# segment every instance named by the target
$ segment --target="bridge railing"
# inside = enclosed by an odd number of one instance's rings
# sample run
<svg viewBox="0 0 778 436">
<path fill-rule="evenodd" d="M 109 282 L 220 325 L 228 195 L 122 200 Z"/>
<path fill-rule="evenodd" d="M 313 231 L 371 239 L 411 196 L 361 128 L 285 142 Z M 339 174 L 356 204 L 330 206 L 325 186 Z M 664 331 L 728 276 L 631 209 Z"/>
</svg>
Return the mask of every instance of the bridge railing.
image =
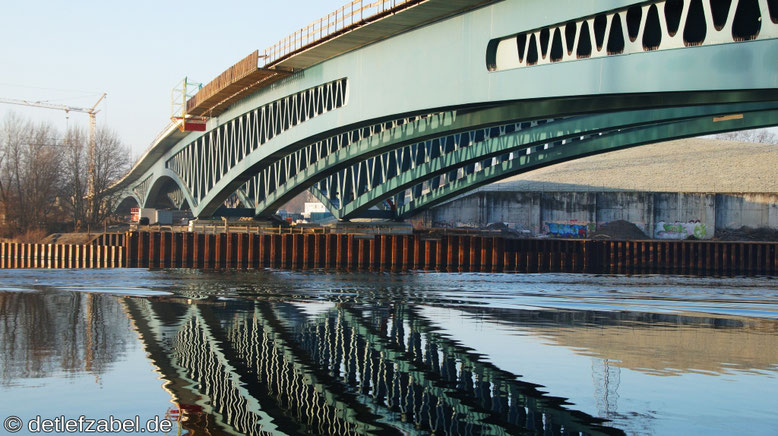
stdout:
<svg viewBox="0 0 778 436">
<path fill-rule="evenodd" d="M 297 51 L 326 39 L 334 35 L 365 23 L 376 19 L 424 0 L 380 0 L 376 1 L 364 0 L 354 0 L 326 16 L 295 32 L 264 51 L 264 56 L 265 67 Z"/>
<path fill-rule="evenodd" d="M 159 132 L 151 142 L 144 150 L 142 153 L 135 158 L 130 170 L 128 173 L 129 174 L 144 158 L 163 138 L 170 134 L 170 130 L 177 124 L 171 121 L 167 123 L 163 129 Z"/>
</svg>

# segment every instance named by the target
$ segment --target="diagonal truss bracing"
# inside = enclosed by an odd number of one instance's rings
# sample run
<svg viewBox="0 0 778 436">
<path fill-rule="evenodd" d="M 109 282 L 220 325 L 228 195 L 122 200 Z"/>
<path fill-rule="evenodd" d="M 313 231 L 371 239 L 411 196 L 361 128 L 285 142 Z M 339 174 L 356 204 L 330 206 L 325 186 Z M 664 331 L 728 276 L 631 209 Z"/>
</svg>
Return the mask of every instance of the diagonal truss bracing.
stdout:
<svg viewBox="0 0 778 436">
<path fill-rule="evenodd" d="M 415 116 L 371 125 L 366 127 L 354 129 L 316 142 L 284 156 L 257 172 L 238 192 L 238 196 L 244 198 L 246 207 L 254 207 L 258 215 L 272 214 L 284 203 L 304 189 L 297 182 L 302 175 L 318 170 L 326 170 L 332 164 L 330 158 L 346 151 L 359 154 L 359 150 L 377 154 L 381 149 L 380 142 L 394 143 L 414 136 L 426 134 L 435 129 L 447 128 L 455 123 L 456 112 L 442 112 L 432 114 Z"/>
<path fill-rule="evenodd" d="M 302 91 L 262 106 L 229 121 L 210 131 L 185 147 L 166 162 L 166 167 L 177 175 L 188 189 L 194 207 L 198 205 L 224 176 L 252 152 L 271 139 L 304 122 L 346 105 L 348 80 L 344 78 Z"/>
<path fill-rule="evenodd" d="M 614 134 L 627 129 L 701 117 L 774 108 L 776 104 L 743 104 L 739 105 L 717 105 L 630 111 L 534 121 L 516 122 L 446 135 L 422 142 L 416 142 L 405 145 L 401 142 L 394 143 L 395 147 L 384 153 L 370 155 L 352 164 L 338 166 L 338 162 L 348 163 L 348 156 L 357 154 L 352 150 L 344 150 L 337 156 L 331 156 L 327 163 L 330 171 L 334 168 L 343 168 L 319 180 L 311 191 L 340 219 L 358 218 L 370 208 L 376 206 L 392 211 L 395 218 L 399 218 L 396 212 L 425 195 L 429 191 L 461 179 L 481 170 L 503 162 L 562 146 L 574 153 L 578 145 L 593 138 Z M 293 181 L 298 183 L 317 178 L 317 169 L 311 168 Z M 293 190 L 291 186 L 278 191 Z M 710 122 L 711 128 L 716 129 L 715 123 Z"/>
<path fill-rule="evenodd" d="M 425 205 L 431 192 L 458 182 L 458 194 L 473 187 L 460 181 L 501 163 L 529 156 L 541 156 L 544 151 L 564 146 L 566 150 L 575 150 L 578 145 L 604 135 L 611 137 L 623 130 L 643 126 L 660 125 L 666 122 L 774 108 L 770 103 L 719 104 L 659 109 L 631 110 L 605 114 L 575 115 L 573 111 L 557 118 L 527 120 L 526 105 L 511 103 L 500 106 L 478 109 L 445 111 L 397 119 L 354 129 L 320 140 L 274 159 L 257 172 L 227 200 L 228 207 L 254 207 L 256 216 L 269 216 L 295 195 L 309 189 L 341 220 L 376 214 L 366 212 L 377 206 L 387 218 L 401 219 L 418 212 L 417 206 Z M 214 135 L 227 135 L 223 143 L 240 144 L 244 149 L 232 147 L 238 154 L 227 152 L 227 158 L 233 161 L 250 153 L 250 131 L 245 120 L 237 119 L 235 128 L 226 128 Z M 180 188 L 165 193 L 169 202 L 178 208 L 188 201 L 184 179 L 177 180 Z M 221 161 L 219 172 L 227 173 L 231 169 Z M 179 175 L 170 169 L 165 169 L 172 176 Z"/>
<path fill-rule="evenodd" d="M 318 47 L 324 56 L 264 91 L 236 102 L 224 117 L 212 118 L 207 134 L 186 134 L 168 128 L 123 179 L 111 188 L 119 198 L 138 197 L 144 207 L 190 206 L 195 217 L 218 215 L 221 206 L 253 208 L 257 215 L 269 215 L 294 195 L 310 188 L 342 219 L 357 217 L 377 207 L 397 218 L 421 204 L 427 193 L 521 156 L 521 148 L 487 157 L 477 153 L 478 144 L 504 137 L 505 148 L 518 132 L 537 129 L 578 118 L 643 109 L 676 108 L 718 104 L 777 101 L 775 51 L 778 34 L 778 8 L 773 0 L 662 0 L 599 2 L 563 0 L 553 9 L 541 1 L 483 2 L 483 7 L 424 26 L 412 26 L 413 36 L 408 33 L 356 48 L 331 58 L 326 52 L 345 39 L 359 37 L 351 31 Z M 559 135 L 533 146 L 529 153 L 579 147 L 584 139 Z M 522 104 L 520 114 L 500 119 L 461 121 L 471 113 Z M 606 120 L 599 128 L 603 135 L 619 135 L 613 129 L 634 129 L 637 125 Z M 423 12 L 421 5 L 409 9 L 399 21 Z M 310 59 L 311 51 L 298 47 L 297 60 Z M 431 126 L 424 134 L 410 133 L 410 126 Z M 180 189 L 158 182 L 164 176 L 173 178 Z M 454 123 L 434 126 L 435 119 L 449 117 Z M 460 153 L 467 163 L 444 162 Z M 659 125 L 674 117 L 641 120 Z M 593 120 L 585 131 L 594 131 Z"/>
<path fill-rule="evenodd" d="M 561 141 L 527 148 L 522 146 L 506 155 L 506 149 L 495 150 L 492 144 L 483 144 L 480 151 L 476 152 L 472 160 L 479 160 L 483 163 L 472 172 L 460 172 L 456 179 L 437 184 L 426 174 L 409 172 L 381 186 L 387 191 L 385 195 L 409 185 L 408 200 L 396 209 L 395 216 L 400 219 L 409 217 L 479 187 L 525 172 L 573 159 L 635 146 L 708 134 L 774 126 L 778 117 L 778 108 L 743 113 L 743 117 L 717 119 L 718 117 L 708 115 L 689 119 L 675 120 L 650 125 L 616 129 L 598 134 L 584 136 L 574 141 Z M 445 165 L 445 160 L 468 161 L 467 157 L 451 155 L 430 163 L 433 168 Z M 498 154 L 507 158 L 490 157 Z M 414 191 L 422 194 L 413 196 Z M 363 197 L 362 202 L 369 201 Z"/>
</svg>

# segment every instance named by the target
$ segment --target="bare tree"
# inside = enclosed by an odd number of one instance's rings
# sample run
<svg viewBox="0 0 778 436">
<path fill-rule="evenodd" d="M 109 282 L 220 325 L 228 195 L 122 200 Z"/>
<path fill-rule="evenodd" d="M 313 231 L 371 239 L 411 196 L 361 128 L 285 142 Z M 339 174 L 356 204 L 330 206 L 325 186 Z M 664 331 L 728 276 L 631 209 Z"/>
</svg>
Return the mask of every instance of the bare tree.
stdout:
<svg viewBox="0 0 778 436">
<path fill-rule="evenodd" d="M 7 222 L 6 223 L 7 209 L 7 194 L 5 182 L 7 181 L 4 178 L 5 160 L 7 153 L 7 149 L 6 145 L 7 139 L 7 131 L 3 128 L 0 132 L 0 157 L 0 229 L 5 229 Z"/>
<path fill-rule="evenodd" d="M 71 128 L 66 133 L 64 140 L 65 152 L 64 169 L 65 175 L 62 192 L 62 196 L 67 207 L 67 211 L 74 224 L 75 229 L 79 230 L 85 222 L 87 204 L 86 200 L 87 190 L 87 169 L 85 163 L 87 158 L 85 146 L 87 139 L 83 129 Z"/>
<path fill-rule="evenodd" d="M 95 201 L 90 212 L 90 224 L 99 224 L 111 215 L 113 207 L 116 201 L 115 194 L 107 194 L 108 189 L 128 171 L 131 165 L 129 148 L 123 145 L 115 131 L 103 128 L 97 130 L 95 157 L 96 176 L 95 181 Z"/>
<path fill-rule="evenodd" d="M 18 234 L 33 229 L 45 229 L 58 219 L 59 211 L 57 201 L 61 179 L 62 150 L 58 143 L 59 139 L 57 132 L 51 125 L 46 123 L 34 124 L 11 114 L 3 123 L 2 138 L 3 159 L 0 168 L 0 198 L 4 206 L 6 224 L 11 227 L 11 231 Z"/>
<path fill-rule="evenodd" d="M 79 129 L 72 129 L 67 132 L 64 142 L 67 150 L 66 163 L 67 179 L 63 186 L 64 190 L 63 195 L 66 199 L 69 211 L 76 228 L 80 228 L 84 225 L 97 226 L 111 214 L 114 201 L 112 195 L 106 193 L 107 189 L 128 170 L 130 162 L 129 157 L 129 149 L 122 145 L 115 132 L 101 127 L 96 133 L 95 166 L 96 171 L 95 180 L 95 193 L 94 200 L 90 202 L 88 196 L 89 175 L 88 170 L 88 138 L 84 131 Z"/>
<path fill-rule="evenodd" d="M 2 202 L 4 219 L 6 226 L 3 230 L 7 234 L 17 233 L 16 223 L 14 210 L 23 206 L 23 200 L 18 197 L 20 182 L 19 178 L 20 174 L 18 170 L 22 159 L 21 147 L 25 139 L 24 135 L 25 123 L 16 114 L 12 113 L 3 120 L 2 137 L 0 144 L 3 156 L 2 166 L 0 166 L 0 202 Z"/>
<path fill-rule="evenodd" d="M 88 137 L 82 129 L 69 129 L 63 136 L 49 124 L 36 124 L 12 114 L 5 118 L 0 127 L 0 213 L 4 219 L 4 232 L 10 236 L 23 234 L 31 230 L 50 230 L 71 222 L 77 229 L 86 225 L 97 226 L 110 215 L 114 199 L 105 191 L 129 168 L 129 150 L 121 144 L 115 132 L 104 128 L 97 131 L 95 157 L 96 176 L 94 201 L 90 202 L 88 198 Z"/>
</svg>

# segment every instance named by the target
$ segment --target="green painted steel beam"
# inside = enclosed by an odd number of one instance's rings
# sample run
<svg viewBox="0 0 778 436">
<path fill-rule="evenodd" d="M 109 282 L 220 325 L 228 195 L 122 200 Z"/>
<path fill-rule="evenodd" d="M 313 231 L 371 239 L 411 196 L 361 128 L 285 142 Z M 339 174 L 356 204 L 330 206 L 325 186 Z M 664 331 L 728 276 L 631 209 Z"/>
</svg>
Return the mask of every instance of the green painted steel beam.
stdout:
<svg viewBox="0 0 778 436">
<path fill-rule="evenodd" d="M 337 211 L 338 207 L 331 202 L 329 198 L 322 194 L 322 192 L 316 189 L 310 191 L 316 198 L 318 200 L 332 213 L 333 210 Z M 338 217 L 334 215 L 336 218 Z"/>
<path fill-rule="evenodd" d="M 477 105 L 461 105 L 439 109 L 440 113 L 456 111 L 458 117 L 491 109 L 504 110 L 509 107 L 514 115 L 495 118 L 494 124 L 512 120 L 520 121 L 555 118 L 592 114 L 601 114 L 632 110 L 651 110 L 699 105 L 778 101 L 778 90 L 773 91 L 749 91 L 698 92 L 659 94 L 599 95 L 559 97 L 530 101 L 509 101 L 481 103 Z M 277 137 L 257 149 L 236 165 L 216 183 L 202 200 L 192 208 L 195 216 L 208 216 L 222 205 L 226 199 L 252 177 L 282 158 L 312 143 L 380 122 L 437 111 L 428 107 L 425 111 L 409 113 L 399 112 L 386 112 L 392 115 L 366 120 L 356 124 L 343 124 L 332 130 L 332 125 L 338 121 L 329 120 L 327 115 L 316 118 Z M 312 136 L 310 130 L 321 130 L 320 122 L 328 128 L 326 134 L 318 133 Z M 471 126 L 487 126 L 485 122 L 471 124 Z M 349 105 L 332 113 L 348 109 Z M 473 130 L 465 125 L 464 130 Z M 264 216 L 270 212 L 261 212 Z"/>
<path fill-rule="evenodd" d="M 772 104 L 754 104 L 699 106 L 680 108 L 632 111 L 572 118 L 545 124 L 499 137 L 489 139 L 444 155 L 409 170 L 372 189 L 333 213 L 338 219 L 350 219 L 358 216 L 365 210 L 425 180 L 485 159 L 551 142 L 619 129 L 629 129 L 640 126 L 653 125 L 662 122 L 692 119 L 702 116 L 708 117 L 736 113 L 743 113 L 778 108 L 778 103 Z"/>
<path fill-rule="evenodd" d="M 485 111 L 479 111 L 459 117 L 455 111 L 444 112 L 410 123 L 406 123 L 392 129 L 364 139 L 343 148 L 336 153 L 332 154 L 301 171 L 283 185 L 278 187 L 271 195 L 256 205 L 256 212 L 258 216 L 271 214 L 296 195 L 312 186 L 315 182 L 337 171 L 362 159 L 379 154 L 394 147 L 422 141 L 452 132 L 469 130 L 467 125 L 482 120 L 486 122 L 497 123 L 500 118 L 505 116 L 504 111 L 497 109 L 489 109 Z"/>
<path fill-rule="evenodd" d="M 514 0 L 497 2 L 372 43 L 310 67 L 238 101 L 221 115 L 208 121 L 208 132 L 181 132 L 169 127 L 125 177 L 111 188 L 117 191 L 136 185 L 150 176 L 158 179 L 167 160 L 202 136 L 265 105 L 307 89 L 347 77 L 349 81 L 347 104 L 285 132 L 233 163 L 217 182 L 198 193 L 198 202 L 188 199 L 195 216 L 207 216 L 215 210 L 246 181 L 278 160 L 314 142 L 353 129 L 388 120 L 439 111 L 479 108 L 520 102 L 527 112 L 523 117 L 555 118 L 578 114 L 719 103 L 778 101 L 778 70 L 774 61 L 778 55 L 778 28 L 764 11 L 766 2 L 760 1 L 764 19 L 757 40 L 735 41 L 728 32 L 709 32 L 706 44 L 686 47 L 682 42 L 682 35 L 665 35 L 661 49 L 646 51 L 635 46 L 630 54 L 606 55 L 548 63 L 548 57 L 536 66 L 490 71 L 485 63 L 491 41 L 513 39 L 517 34 L 563 23 L 575 23 L 585 18 L 638 4 L 636 0 Z M 205 162 L 201 171 L 213 170 L 216 164 Z"/>
<path fill-rule="evenodd" d="M 521 117 L 526 111 L 523 104 L 512 104 L 462 114 L 447 112 L 437 117 L 406 124 L 350 145 L 304 169 L 280 186 L 267 198 L 255 206 L 257 216 L 265 216 L 273 213 L 284 204 L 322 179 L 366 159 L 413 144 L 474 130 L 524 121 Z M 679 107 L 666 109 L 648 109 L 574 117 L 520 131 L 523 144 L 535 144 L 603 131 L 618 126 L 626 128 L 655 122 L 659 120 L 691 118 L 702 115 L 726 114 L 735 111 L 749 111 L 777 107 L 771 103 L 749 103 L 737 105 L 725 104 L 705 106 Z M 329 206 L 331 212 L 339 219 L 358 217 L 357 209 L 364 210 L 364 204 L 360 203 L 342 210 Z M 364 200 L 370 207 L 388 197 L 382 193 L 378 196 Z"/>
<path fill-rule="evenodd" d="M 398 217 L 403 219 L 430 208 L 473 189 L 522 173 L 555 164 L 584 157 L 637 146 L 671 140 L 732 131 L 769 127 L 778 125 L 778 110 L 776 109 L 744 113 L 742 118 L 717 122 L 714 117 L 708 116 L 692 119 L 630 129 L 582 142 L 573 147 L 560 147 L 517 158 L 479 171 L 431 192 L 419 199 L 398 208 Z"/>
</svg>

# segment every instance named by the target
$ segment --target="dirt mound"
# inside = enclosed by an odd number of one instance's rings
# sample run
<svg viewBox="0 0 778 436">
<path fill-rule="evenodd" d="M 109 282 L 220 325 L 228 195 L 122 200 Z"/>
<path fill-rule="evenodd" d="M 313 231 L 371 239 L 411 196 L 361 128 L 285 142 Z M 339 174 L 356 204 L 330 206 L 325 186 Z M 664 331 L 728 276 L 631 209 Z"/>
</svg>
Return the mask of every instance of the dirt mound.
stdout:
<svg viewBox="0 0 778 436">
<path fill-rule="evenodd" d="M 598 228 L 597 231 L 590 235 L 590 239 L 604 239 L 627 240 L 642 240 L 649 239 L 642 230 L 639 229 L 635 224 L 622 220 L 618 220 L 603 225 Z"/>
<path fill-rule="evenodd" d="M 84 233 L 54 233 L 39 241 L 42 244 L 63 244 L 84 245 L 89 243 L 99 234 L 91 233 L 92 234 Z"/>
<path fill-rule="evenodd" d="M 740 227 L 742 228 L 735 230 L 724 229 L 726 230 L 717 230 L 714 239 L 722 241 L 778 241 L 778 229 L 760 228 Z"/>
<path fill-rule="evenodd" d="M 507 224 L 500 222 L 495 222 L 497 223 L 492 223 L 487 226 L 486 227 L 487 230 L 499 230 L 501 231 L 506 230 L 511 230 L 507 225 Z"/>
</svg>

